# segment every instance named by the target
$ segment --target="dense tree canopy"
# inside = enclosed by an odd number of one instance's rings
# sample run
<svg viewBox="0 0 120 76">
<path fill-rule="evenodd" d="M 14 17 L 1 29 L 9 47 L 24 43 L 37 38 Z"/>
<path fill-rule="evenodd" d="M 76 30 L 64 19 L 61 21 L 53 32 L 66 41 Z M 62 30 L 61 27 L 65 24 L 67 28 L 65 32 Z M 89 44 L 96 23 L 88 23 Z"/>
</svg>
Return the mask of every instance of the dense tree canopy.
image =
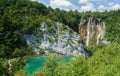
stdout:
<svg viewBox="0 0 120 76">
<path fill-rule="evenodd" d="M 120 49 L 120 44 L 117 43 L 111 44 L 105 46 L 105 47 L 100 48 L 100 47 L 92 51 L 96 51 L 93 54 L 93 56 L 89 58 L 81 57 L 74 57 L 72 61 L 68 63 L 64 63 L 59 61 L 60 62 L 51 62 L 54 58 L 51 59 L 51 57 L 49 58 L 52 60 L 49 60 L 45 63 L 44 70 L 42 71 L 38 71 L 38 72 L 33 74 L 32 76 L 119 76 L 120 74 L 120 51 L 119 47 Z M 27 76 L 27 74 L 23 71 L 19 71 L 15 73 L 15 76 L 20 76 L 20 74 L 23 74 L 23 76 Z"/>
<path fill-rule="evenodd" d="M 96 18 L 95 19 L 99 18 L 105 21 L 106 25 L 106 36 L 107 40 L 111 42 L 111 44 L 106 46 L 100 46 L 99 48 L 95 46 L 90 47 L 87 47 L 87 50 L 94 51 L 93 54 L 94 55 L 86 60 L 85 58 L 78 57 L 74 63 L 74 61 L 70 63 L 64 67 L 55 63 L 57 65 L 55 66 L 51 65 L 48 61 L 48 65 L 47 63 L 46 66 L 50 65 L 52 66 L 51 67 L 45 68 L 45 71 L 34 74 L 34 76 L 42 75 L 43 76 L 49 74 L 51 74 L 48 76 L 53 76 L 53 72 L 55 76 L 77 76 L 81 75 L 86 76 L 119 76 L 120 74 L 119 69 L 120 71 L 120 64 L 119 66 L 120 60 L 120 44 L 119 46 L 120 40 L 120 10 L 115 10 L 107 12 L 108 11 L 102 12 L 89 12 L 91 11 L 85 12 L 78 12 L 77 10 L 75 11 L 68 11 L 60 10 L 59 8 L 53 9 L 51 7 L 47 7 L 41 3 L 35 2 L 36 1 L 24 0 L 0 0 L 0 58 L 5 58 L 22 57 L 26 55 L 30 55 L 31 53 L 31 49 L 27 47 L 25 41 L 21 39 L 21 36 L 24 34 L 32 34 L 36 31 L 39 26 L 40 28 L 40 23 L 46 20 L 46 19 L 50 19 L 54 21 L 60 22 L 71 28 L 76 32 L 78 32 L 78 23 L 79 25 L 81 19 L 84 19 L 91 16 L 92 17 Z M 11 75 L 5 70 L 7 70 L 5 65 L 5 67 L 1 64 L 2 62 L 0 62 L 0 73 L 4 73 L 2 72 L 5 71 L 6 75 Z M 19 71 L 14 75 L 19 76 L 21 75 L 22 72 L 23 76 L 28 76 L 23 72 L 25 71 Z M 1 60 L 0 61 L 2 61 L 4 62 L 5 61 Z M 52 69 L 52 74 L 51 72 Z"/>
</svg>

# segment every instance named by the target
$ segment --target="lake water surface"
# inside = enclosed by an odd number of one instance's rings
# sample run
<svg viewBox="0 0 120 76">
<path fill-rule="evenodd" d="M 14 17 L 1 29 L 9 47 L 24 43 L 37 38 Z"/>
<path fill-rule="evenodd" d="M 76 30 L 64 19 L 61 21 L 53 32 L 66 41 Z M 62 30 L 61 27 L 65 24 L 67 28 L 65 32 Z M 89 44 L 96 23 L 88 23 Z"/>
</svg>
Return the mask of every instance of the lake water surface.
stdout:
<svg viewBox="0 0 120 76">
<path fill-rule="evenodd" d="M 42 57 L 35 57 L 29 58 L 26 60 L 26 64 L 24 68 L 24 69 L 26 72 L 31 74 L 40 70 L 42 70 L 43 66 L 44 68 L 44 64 L 48 59 L 48 57 L 44 56 L 40 56 Z M 71 61 L 71 57 L 64 57 L 60 58 L 56 58 L 52 60 L 55 61 L 59 61 L 57 62 L 61 61 L 67 63 L 65 62 L 70 62 Z"/>
</svg>

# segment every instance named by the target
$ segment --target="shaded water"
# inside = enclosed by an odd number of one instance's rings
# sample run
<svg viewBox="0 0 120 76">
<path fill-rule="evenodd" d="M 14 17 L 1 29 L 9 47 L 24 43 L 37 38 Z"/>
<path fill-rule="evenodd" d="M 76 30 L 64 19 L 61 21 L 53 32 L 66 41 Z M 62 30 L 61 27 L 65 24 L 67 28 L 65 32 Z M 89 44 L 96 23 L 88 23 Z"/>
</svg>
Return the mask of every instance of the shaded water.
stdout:
<svg viewBox="0 0 120 76">
<path fill-rule="evenodd" d="M 33 74 L 31 73 L 38 72 L 40 69 L 41 71 L 44 66 L 44 64 L 47 60 L 47 57 L 43 56 L 41 57 L 36 57 L 30 58 L 26 60 L 26 67 L 25 65 L 24 70 L 28 73 Z M 54 61 L 56 61 L 57 63 L 57 61 L 70 62 L 71 60 L 71 58 L 69 57 L 66 57 L 62 58 L 55 58 Z"/>
</svg>

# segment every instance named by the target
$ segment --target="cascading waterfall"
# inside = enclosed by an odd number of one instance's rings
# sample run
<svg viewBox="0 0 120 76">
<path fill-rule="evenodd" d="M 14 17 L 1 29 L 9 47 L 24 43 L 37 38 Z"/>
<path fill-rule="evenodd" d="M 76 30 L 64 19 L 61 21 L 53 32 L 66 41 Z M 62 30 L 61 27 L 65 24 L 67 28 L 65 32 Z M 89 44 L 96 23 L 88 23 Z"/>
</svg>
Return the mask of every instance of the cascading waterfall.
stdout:
<svg viewBox="0 0 120 76">
<path fill-rule="evenodd" d="M 90 45 L 89 44 L 90 34 L 90 19 L 92 18 L 89 18 L 87 29 L 87 35 L 86 42 L 86 46 Z"/>
<path fill-rule="evenodd" d="M 98 31 L 97 41 L 96 44 L 99 44 L 99 40 L 101 35 L 101 26 L 99 25 L 97 25 Z"/>
<path fill-rule="evenodd" d="M 97 25 L 98 31 L 98 35 L 96 44 L 99 44 L 100 40 L 104 39 L 105 31 L 105 23 L 104 22 L 102 23 Z"/>
<path fill-rule="evenodd" d="M 100 43 L 104 43 L 105 44 L 109 43 L 105 38 L 105 29 L 106 31 L 105 25 L 106 27 L 105 23 L 106 22 L 104 22 L 100 19 L 96 18 L 98 19 L 90 17 L 89 18 L 84 20 L 82 18 L 80 23 L 79 26 L 79 32 L 83 39 L 83 40 L 86 44 L 86 46 L 91 45 L 95 45 Z"/>
<path fill-rule="evenodd" d="M 102 27 L 101 34 L 102 34 L 101 39 L 104 39 L 106 29 L 105 31 L 105 22 L 102 23 Z"/>
</svg>

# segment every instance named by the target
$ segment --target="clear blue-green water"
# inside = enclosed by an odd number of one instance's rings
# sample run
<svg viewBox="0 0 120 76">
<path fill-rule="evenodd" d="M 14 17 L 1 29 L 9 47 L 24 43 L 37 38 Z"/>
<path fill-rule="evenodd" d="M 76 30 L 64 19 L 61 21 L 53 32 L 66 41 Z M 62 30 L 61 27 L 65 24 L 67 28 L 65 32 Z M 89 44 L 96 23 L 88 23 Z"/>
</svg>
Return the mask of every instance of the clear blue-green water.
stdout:
<svg viewBox="0 0 120 76">
<path fill-rule="evenodd" d="M 40 70 L 42 70 L 43 66 L 44 68 L 44 64 L 48 59 L 48 58 L 44 56 L 40 56 L 42 57 L 35 57 L 29 58 L 26 60 L 26 64 L 24 68 L 24 69 L 26 72 L 31 74 Z M 52 61 L 60 62 L 58 61 L 66 62 L 70 62 L 71 60 L 71 58 L 69 57 L 65 57 L 61 58 L 56 58 Z"/>
</svg>

